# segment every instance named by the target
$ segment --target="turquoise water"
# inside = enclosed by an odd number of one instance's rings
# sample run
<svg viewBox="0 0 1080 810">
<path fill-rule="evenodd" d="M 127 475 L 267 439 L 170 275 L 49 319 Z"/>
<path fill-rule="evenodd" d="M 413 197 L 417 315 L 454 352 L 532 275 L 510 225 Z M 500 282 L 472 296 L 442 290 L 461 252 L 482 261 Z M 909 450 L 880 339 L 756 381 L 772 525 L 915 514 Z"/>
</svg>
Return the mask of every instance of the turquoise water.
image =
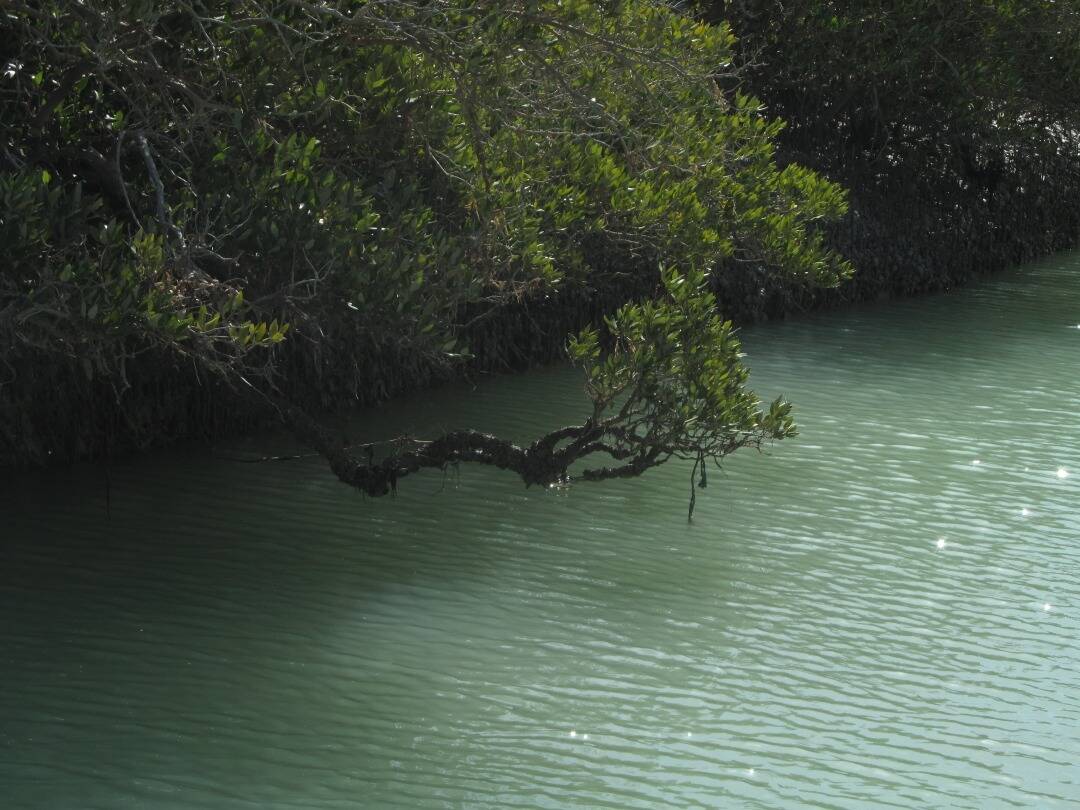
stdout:
<svg viewBox="0 0 1080 810">
<path fill-rule="evenodd" d="M 783 393 L 795 401 L 802 435 L 762 453 L 734 455 L 698 499 L 695 520 L 686 524 L 689 466 L 664 467 L 639 480 L 530 491 L 500 471 L 463 467 L 459 475 L 424 474 L 404 481 L 397 499 L 366 500 L 335 481 L 318 459 L 246 465 L 222 456 L 290 450 L 282 436 L 219 448 L 194 447 L 125 460 L 112 468 L 109 515 L 102 468 L 87 466 L 7 479 L 0 502 L 0 805 L 15 808 L 403 808 L 516 807 L 681 808 L 1078 807 L 1080 791 L 1080 255 L 1066 255 L 946 296 L 817 315 L 744 332 L 755 387 L 764 397 Z M 353 429 L 368 438 L 470 425 L 526 439 L 583 413 L 579 378 L 572 370 L 554 369 L 434 392 L 361 418 Z"/>
</svg>

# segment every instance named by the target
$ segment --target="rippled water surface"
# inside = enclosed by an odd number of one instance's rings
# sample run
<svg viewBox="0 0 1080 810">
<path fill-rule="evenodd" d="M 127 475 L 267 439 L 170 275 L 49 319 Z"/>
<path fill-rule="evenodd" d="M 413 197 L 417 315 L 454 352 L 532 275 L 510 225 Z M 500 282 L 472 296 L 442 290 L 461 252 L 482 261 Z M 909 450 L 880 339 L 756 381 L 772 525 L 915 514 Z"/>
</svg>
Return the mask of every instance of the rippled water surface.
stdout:
<svg viewBox="0 0 1080 810">
<path fill-rule="evenodd" d="M 734 456 L 699 499 L 694 524 L 686 525 L 689 468 L 662 468 L 640 481 L 575 486 L 568 491 L 525 490 L 507 473 L 471 468 L 407 480 L 397 500 L 366 501 L 333 480 L 318 460 L 242 465 L 199 447 L 128 460 L 112 469 L 111 517 L 106 518 L 103 471 L 92 466 L 6 480 L 0 499 L 0 806 L 7 808 L 401 808 L 512 807 L 683 808 L 1080 807 L 1080 256 L 1071 254 L 948 296 L 815 316 L 745 332 L 755 386 L 763 395 L 786 394 L 797 403 L 802 436 L 768 453 Z M 429 394 L 366 419 L 360 429 L 371 437 L 473 424 L 525 438 L 577 416 L 582 402 L 577 375 L 560 369 Z M 289 449 L 286 440 L 271 437 L 229 453 Z"/>
</svg>

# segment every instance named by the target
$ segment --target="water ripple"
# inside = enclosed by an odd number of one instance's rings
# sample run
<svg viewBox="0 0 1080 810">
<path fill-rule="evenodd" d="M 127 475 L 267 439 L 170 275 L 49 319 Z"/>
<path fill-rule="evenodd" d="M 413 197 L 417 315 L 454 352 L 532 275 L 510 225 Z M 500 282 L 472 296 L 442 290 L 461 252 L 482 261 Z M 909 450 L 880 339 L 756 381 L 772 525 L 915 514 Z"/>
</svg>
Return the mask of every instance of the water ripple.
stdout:
<svg viewBox="0 0 1080 810">
<path fill-rule="evenodd" d="M 1080 401 L 1080 256 L 1065 256 L 948 296 L 814 316 L 745 332 L 756 387 L 765 396 L 782 391 L 797 403 L 802 436 L 765 454 L 733 457 L 699 500 L 694 524 L 685 524 L 687 469 L 661 469 L 644 481 L 533 491 L 490 469 L 410 479 L 396 500 L 366 501 L 333 481 L 318 461 L 238 466 L 194 448 L 124 461 L 112 470 L 112 513 L 106 518 L 101 472 L 89 466 L 8 480 L 0 498 L 0 793 L 17 808 L 674 807 L 1080 807 L 1080 543 L 1080 443 L 1075 404 Z M 575 373 L 553 369 L 437 393 L 364 418 L 358 429 L 374 437 L 476 423 L 521 439 L 576 417 L 582 400 Z M 244 448 L 280 450 L 289 442 L 266 436 Z"/>
</svg>

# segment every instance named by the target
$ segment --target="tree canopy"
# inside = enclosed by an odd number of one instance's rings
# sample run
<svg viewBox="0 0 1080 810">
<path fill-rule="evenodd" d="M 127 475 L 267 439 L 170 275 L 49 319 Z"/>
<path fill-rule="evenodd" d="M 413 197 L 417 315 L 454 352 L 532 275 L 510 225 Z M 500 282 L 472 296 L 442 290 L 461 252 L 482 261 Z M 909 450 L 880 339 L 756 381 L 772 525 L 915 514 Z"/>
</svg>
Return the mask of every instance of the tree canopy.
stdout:
<svg viewBox="0 0 1080 810">
<path fill-rule="evenodd" d="M 779 159 L 809 166 L 850 189 L 849 214 L 828 233 L 827 244 L 847 256 L 860 270 L 852 280 L 825 294 L 787 287 L 758 274 L 750 283 L 768 289 L 760 298 L 725 280 L 726 298 L 750 303 L 741 317 L 782 313 L 819 304 L 944 290 L 982 274 L 1074 246 L 1080 233 L 1080 125 L 1080 7 L 1075 2 L 991 0 L 784 0 L 700 0 L 694 5 L 705 19 L 729 21 L 737 35 L 736 60 L 745 66 L 735 85 L 761 99 L 768 113 L 789 123 L 777 139 Z"/>
<path fill-rule="evenodd" d="M 931 151 L 956 160 L 962 170 L 978 168 L 962 162 L 1010 157 L 1003 148 L 1029 141 L 1038 148 L 1055 136 L 1058 144 L 1080 118 L 1080 10 L 1075 3 L 1046 0 L 1019 3 L 1012 0 L 880 0 L 871 3 L 848 0 L 798 0 L 780 5 L 762 0 L 719 0 L 703 3 L 707 18 L 732 20 L 739 35 L 749 85 L 767 100 L 772 111 L 789 122 L 791 136 L 831 151 L 830 163 L 869 155 L 887 165 L 919 158 L 922 170 L 932 173 L 946 168 L 946 163 L 925 165 Z"/>
<path fill-rule="evenodd" d="M 783 123 L 764 117 L 756 99 L 734 91 L 733 33 L 646 0 L 521 2 L 360 0 L 212 3 L 186 0 L 69 3 L 12 1 L 1 11 L 8 48 L 0 84 L 0 235 L 8 256 L 0 271 L 0 316 L 7 442 L 33 418 L 20 410 L 20 388 L 35 368 L 63 367 L 108 384 L 122 404 L 133 371 L 197 380 L 208 375 L 263 402 L 329 458 L 338 476 L 371 494 L 383 494 L 414 469 L 470 459 L 512 469 L 530 483 L 552 483 L 577 459 L 604 452 L 612 461 L 588 468 L 587 479 L 637 474 L 673 456 L 714 461 L 736 448 L 793 432 L 786 404 L 762 409 L 749 391 L 731 327 L 718 317 L 705 279 L 728 263 L 751 258 L 804 283 L 834 284 L 851 268 L 823 243 L 820 225 L 845 211 L 844 191 L 808 169 L 775 160 L 774 143 Z M 445 367 L 468 360 L 468 325 L 519 301 L 561 297 L 620 276 L 652 279 L 658 300 L 629 304 L 570 343 L 571 356 L 584 366 L 592 411 L 582 425 L 545 436 L 525 450 L 466 431 L 380 457 L 343 448 L 299 403 L 303 388 L 320 387 L 323 406 L 343 407 L 372 381 L 372 358 Z"/>
</svg>

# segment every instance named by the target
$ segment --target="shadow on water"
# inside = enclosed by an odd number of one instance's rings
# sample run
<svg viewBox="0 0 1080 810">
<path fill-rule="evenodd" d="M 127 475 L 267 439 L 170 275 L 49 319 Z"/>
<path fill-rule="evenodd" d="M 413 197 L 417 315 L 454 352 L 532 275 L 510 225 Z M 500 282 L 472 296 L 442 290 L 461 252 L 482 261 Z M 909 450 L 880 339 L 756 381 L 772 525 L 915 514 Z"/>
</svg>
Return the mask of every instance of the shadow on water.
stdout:
<svg viewBox="0 0 1080 810">
<path fill-rule="evenodd" d="M 660 629 L 663 613 L 636 615 L 640 602 L 661 600 L 678 582 L 685 555 L 653 559 L 637 545 L 621 551 L 589 542 L 595 536 L 616 536 L 629 522 L 655 517 L 655 505 L 639 502 L 631 488 L 615 487 L 574 498 L 546 490 L 528 491 L 499 471 L 470 469 L 444 483 L 435 475 L 418 478 L 395 499 L 367 501 L 334 481 L 319 460 L 247 465 L 216 460 L 204 451 L 190 450 L 127 460 L 112 469 L 111 515 L 106 519 L 101 469 L 90 467 L 32 473 L 7 482 L 0 505 L 6 523 L 0 584 L 5 660 L 0 676 L 0 715 L 5 716 L 6 764 L 0 768 L 0 783 L 11 783 L 14 771 L 25 806 L 46 806 L 53 796 L 99 800 L 104 807 L 163 805 L 174 792 L 181 806 L 211 806 L 296 800 L 298 788 L 309 801 L 321 767 L 334 771 L 336 797 L 365 749 L 387 736 L 379 705 L 398 696 L 395 684 L 404 679 L 411 690 L 463 681 L 474 668 L 464 636 L 476 635 L 491 655 L 493 646 L 554 645 L 534 671 L 562 672 L 574 637 L 592 634 L 614 646 L 618 633 L 584 629 L 602 604 L 604 615 L 631 617 L 649 635 Z M 579 612 L 564 642 L 547 629 L 553 604 Z M 275 760 L 288 756 L 303 775 L 302 786 L 276 783 Z M 685 535 L 681 486 L 672 513 L 673 536 Z M 497 605 L 536 616 L 502 627 Z M 649 563 L 652 580 L 640 583 L 638 560 Z M 236 796 L 218 792 L 227 785 L 245 785 Z M 395 651 L 400 643 L 411 649 L 403 662 Z"/>
</svg>

